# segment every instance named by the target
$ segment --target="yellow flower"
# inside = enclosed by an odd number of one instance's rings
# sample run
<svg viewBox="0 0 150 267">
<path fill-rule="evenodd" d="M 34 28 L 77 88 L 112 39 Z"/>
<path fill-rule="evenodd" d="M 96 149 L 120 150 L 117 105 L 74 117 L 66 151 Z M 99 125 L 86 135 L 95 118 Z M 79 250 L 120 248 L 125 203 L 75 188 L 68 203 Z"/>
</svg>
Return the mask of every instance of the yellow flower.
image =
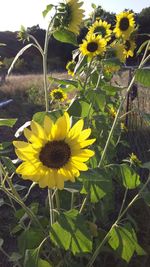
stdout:
<svg viewBox="0 0 150 267">
<path fill-rule="evenodd" d="M 130 158 L 130 160 L 131 164 L 140 165 L 141 163 L 141 162 L 138 158 L 134 153 L 131 153 Z"/>
<path fill-rule="evenodd" d="M 43 127 L 33 120 L 31 123 L 31 130 L 24 128 L 24 134 L 28 141 L 29 142 L 19 141 L 14 141 L 13 143 L 16 148 L 15 151 L 17 155 L 23 162 L 16 170 L 17 173 L 22 175 L 22 179 L 28 179 L 32 181 L 37 182 L 41 188 L 48 186 L 48 188 L 53 188 L 64 189 L 64 181 L 70 181 L 74 182 L 76 177 L 80 176 L 80 171 L 86 171 L 88 168 L 85 163 L 88 159 L 94 155 L 94 151 L 84 148 L 94 143 L 95 139 L 87 139 L 91 133 L 91 129 L 87 129 L 83 130 L 83 120 L 81 119 L 71 128 L 70 122 L 70 118 L 67 112 L 63 116 L 59 117 L 55 123 L 47 116 L 45 116 L 44 121 Z"/>
<path fill-rule="evenodd" d="M 79 4 L 78 0 L 66 0 L 68 9 L 68 18 L 69 22 L 68 25 L 68 30 L 75 33 L 75 34 L 79 34 L 79 32 L 80 26 L 83 20 L 84 14 L 83 16 L 84 10 L 80 9 L 81 5 L 82 7 L 83 2 L 80 2 Z"/>
<path fill-rule="evenodd" d="M 117 42 L 113 42 L 111 45 L 111 47 L 114 51 L 115 57 L 117 57 L 120 61 L 120 62 L 124 63 L 126 60 L 126 55 L 124 53 L 124 45 L 121 43 Z"/>
<path fill-rule="evenodd" d="M 120 124 L 120 126 L 121 130 L 127 132 L 128 132 L 128 128 L 126 126 L 122 121 Z"/>
<path fill-rule="evenodd" d="M 84 12 L 85 11 L 80 8 L 81 7 L 83 3 L 82 2 L 78 2 L 78 0 L 65 0 L 65 3 L 60 3 L 60 4 L 58 8 L 58 12 L 55 19 L 54 23 L 54 27 L 58 28 L 62 28 L 63 27 L 72 32 L 76 34 L 79 34 L 80 26 L 83 20 L 84 14 L 83 14 Z"/>
<path fill-rule="evenodd" d="M 116 15 L 117 23 L 116 21 L 116 26 L 114 30 L 114 34 L 115 33 L 117 38 L 121 37 L 125 40 L 129 39 L 130 35 L 134 30 L 135 29 L 135 25 L 134 14 L 129 11 L 126 11 L 122 12 L 120 14 Z"/>
<path fill-rule="evenodd" d="M 110 115 L 114 118 L 115 118 L 117 113 L 115 109 L 114 109 L 112 106 L 109 110 Z"/>
<path fill-rule="evenodd" d="M 92 35 L 91 34 L 99 35 L 103 38 L 106 38 L 104 39 L 108 41 L 112 38 L 110 36 L 112 32 L 110 29 L 111 25 L 112 24 L 108 24 L 106 21 L 98 20 L 100 21 L 96 20 L 92 26 L 90 28 L 88 34 Z"/>
<path fill-rule="evenodd" d="M 83 42 L 80 46 L 80 48 L 79 48 L 82 54 L 87 56 L 91 58 L 95 56 L 103 54 L 103 52 L 107 51 L 106 50 L 106 47 L 107 43 L 105 39 L 98 35 L 97 37 L 94 33 L 93 35 L 89 35 L 87 36 L 87 40 L 83 40 Z"/>
<path fill-rule="evenodd" d="M 126 40 L 124 44 L 124 54 L 127 59 L 129 56 L 132 57 L 134 56 L 134 51 L 136 47 L 136 43 L 134 41 L 130 40 Z"/>
<path fill-rule="evenodd" d="M 66 66 L 67 71 L 68 69 L 68 74 L 72 76 L 74 76 L 74 71 L 76 64 L 74 60 L 70 61 L 69 61 Z"/>
<path fill-rule="evenodd" d="M 67 94 L 62 91 L 64 90 L 58 89 L 53 89 L 50 93 L 50 97 L 53 99 L 51 100 L 63 102 L 67 97 Z"/>
</svg>

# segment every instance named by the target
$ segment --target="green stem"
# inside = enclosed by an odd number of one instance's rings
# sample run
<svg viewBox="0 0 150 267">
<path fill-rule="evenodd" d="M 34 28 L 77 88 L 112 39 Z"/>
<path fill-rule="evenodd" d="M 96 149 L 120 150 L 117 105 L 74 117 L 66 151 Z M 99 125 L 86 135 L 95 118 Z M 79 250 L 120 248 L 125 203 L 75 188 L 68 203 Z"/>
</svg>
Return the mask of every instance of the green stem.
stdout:
<svg viewBox="0 0 150 267">
<path fill-rule="evenodd" d="M 118 218 L 120 216 L 123 210 L 126 199 L 128 191 L 128 188 L 126 188 L 123 199 L 121 207 L 119 213 Z"/>
<path fill-rule="evenodd" d="M 117 220 L 115 222 L 107 233 L 103 240 L 102 241 L 96 249 L 93 255 L 88 263 L 86 267 L 92 267 L 93 264 L 99 254 L 101 249 L 105 244 L 107 241 L 111 231 L 112 231 L 112 230 L 119 222 L 128 210 L 135 202 L 139 197 L 146 187 L 147 185 L 150 181 L 150 176 L 149 176 L 146 182 L 135 197 L 132 200 L 124 210 L 123 210 L 121 214 L 120 215 L 120 211 Z"/>
<path fill-rule="evenodd" d="M 48 194 L 49 206 L 50 220 L 51 227 L 54 222 L 54 216 L 53 207 L 54 209 L 53 200 L 52 193 L 52 189 L 49 189 L 48 187 Z"/>
<path fill-rule="evenodd" d="M 82 212 L 86 204 L 88 199 L 88 194 L 84 199 L 80 209 L 79 212 L 79 213 L 83 213 Z"/>
<path fill-rule="evenodd" d="M 60 209 L 60 204 L 59 193 L 58 188 L 55 193 L 55 197 L 57 210 L 59 213 Z"/>
<path fill-rule="evenodd" d="M 85 91 L 88 80 L 88 79 L 90 75 L 91 67 L 93 60 L 92 58 L 91 61 L 89 63 L 86 76 L 85 81 L 83 87 L 83 93 Z"/>
</svg>

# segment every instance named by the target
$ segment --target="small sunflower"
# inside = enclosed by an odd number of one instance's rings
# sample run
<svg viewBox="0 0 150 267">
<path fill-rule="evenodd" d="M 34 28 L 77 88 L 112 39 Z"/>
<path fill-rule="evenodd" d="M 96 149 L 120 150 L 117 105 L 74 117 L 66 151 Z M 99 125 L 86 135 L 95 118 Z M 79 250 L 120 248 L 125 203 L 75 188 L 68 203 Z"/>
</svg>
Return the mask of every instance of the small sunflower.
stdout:
<svg viewBox="0 0 150 267">
<path fill-rule="evenodd" d="M 134 56 L 134 51 L 136 47 L 136 43 L 134 41 L 130 40 L 126 40 L 124 44 L 124 54 L 126 57 L 127 59 L 129 56 L 132 57 Z"/>
<path fill-rule="evenodd" d="M 54 25 L 54 26 L 59 27 L 64 27 L 70 31 L 76 34 L 80 34 L 79 33 L 80 26 L 83 20 L 84 14 L 84 10 L 81 9 L 80 7 L 81 7 L 83 3 L 82 2 L 78 2 L 78 0 L 65 0 L 65 3 L 60 3 L 58 10 L 58 13 L 55 20 Z"/>
<path fill-rule="evenodd" d="M 29 142 L 19 141 L 14 141 L 13 143 L 16 148 L 15 151 L 17 155 L 23 162 L 16 170 L 17 173 L 22 175 L 22 179 L 28 179 L 32 181 L 37 182 L 41 188 L 48 186 L 48 188 L 53 188 L 64 189 L 64 181 L 70 181 L 74 182 L 76 177 L 80 176 L 80 171 L 86 171 L 88 168 L 85 163 L 88 159 L 94 155 L 94 151 L 84 148 L 94 143 L 95 139 L 87 139 L 91 133 L 91 129 L 87 129 L 83 130 L 83 120 L 81 119 L 71 128 L 70 122 L 70 118 L 68 113 L 64 113 L 64 115 L 57 119 L 55 123 L 47 116 L 45 116 L 44 121 L 43 127 L 33 120 L 31 123 L 31 130 L 24 128 L 24 134 L 28 141 Z"/>
<path fill-rule="evenodd" d="M 79 48 L 82 54 L 87 56 L 91 58 L 95 56 L 103 54 L 103 52 L 107 51 L 106 50 L 106 47 L 107 43 L 105 39 L 98 35 L 97 37 L 94 33 L 93 35 L 87 35 L 87 39 L 85 40 L 83 40 L 83 42 L 80 46 L 80 48 Z"/>
<path fill-rule="evenodd" d="M 53 89 L 50 93 L 50 97 L 53 99 L 51 100 L 63 102 L 67 97 L 67 94 L 62 91 L 64 90 L 60 89 Z"/>
<path fill-rule="evenodd" d="M 68 69 L 68 74 L 72 76 L 74 76 L 74 71 L 76 64 L 77 63 L 73 60 L 71 61 L 69 61 L 66 66 L 67 71 Z"/>
<path fill-rule="evenodd" d="M 121 122 L 120 125 L 121 130 L 125 132 L 128 132 L 128 128 L 126 127 L 125 123 Z"/>
<path fill-rule="evenodd" d="M 123 12 L 119 13 L 121 14 L 116 15 L 117 23 L 116 21 L 116 26 L 114 30 L 114 34 L 115 33 L 117 38 L 121 37 L 125 40 L 129 39 L 130 35 L 134 30 L 135 29 L 135 25 L 134 14 L 129 11 Z"/>
<path fill-rule="evenodd" d="M 130 159 L 129 159 L 131 164 L 135 165 L 140 166 L 141 164 L 142 163 L 134 153 L 131 153 L 130 155 Z"/>
<path fill-rule="evenodd" d="M 120 62 L 125 63 L 126 59 L 126 55 L 124 53 L 124 45 L 121 43 L 117 42 L 113 42 L 111 45 L 112 50 L 113 48 L 114 56 L 118 58 Z"/>
<path fill-rule="evenodd" d="M 109 115 L 110 113 L 111 117 L 115 118 L 117 113 L 115 109 L 113 108 L 115 107 L 111 107 L 109 110 Z"/>
<path fill-rule="evenodd" d="M 88 34 L 92 35 L 91 34 L 99 35 L 103 38 L 106 38 L 104 39 L 108 41 L 112 38 L 110 36 L 112 32 L 110 29 L 111 25 L 112 24 L 108 24 L 106 21 L 98 20 L 100 21 L 96 20 L 92 26 L 90 28 Z"/>
</svg>

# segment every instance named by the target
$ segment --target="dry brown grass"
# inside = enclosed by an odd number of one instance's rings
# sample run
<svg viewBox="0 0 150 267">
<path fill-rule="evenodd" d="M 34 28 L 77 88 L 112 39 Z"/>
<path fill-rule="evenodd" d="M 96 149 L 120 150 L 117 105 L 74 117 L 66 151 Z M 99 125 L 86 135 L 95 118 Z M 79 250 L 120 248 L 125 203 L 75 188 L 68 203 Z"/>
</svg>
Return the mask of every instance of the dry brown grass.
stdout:
<svg viewBox="0 0 150 267">
<path fill-rule="evenodd" d="M 43 78 L 42 74 L 28 74 L 26 75 L 12 75 L 7 78 L 5 83 L 1 86 L 0 87 L 0 91 L 5 92 L 13 94 L 12 95 L 16 93 L 16 91 L 23 91 L 23 92 L 33 87 L 36 87 L 37 89 L 42 90 L 43 88 Z M 50 73 L 49 76 L 62 79 L 62 78 L 66 78 L 68 77 L 67 73 L 63 73 L 53 72 L 54 73 Z M 54 84 L 53 86 L 55 86 Z"/>
</svg>

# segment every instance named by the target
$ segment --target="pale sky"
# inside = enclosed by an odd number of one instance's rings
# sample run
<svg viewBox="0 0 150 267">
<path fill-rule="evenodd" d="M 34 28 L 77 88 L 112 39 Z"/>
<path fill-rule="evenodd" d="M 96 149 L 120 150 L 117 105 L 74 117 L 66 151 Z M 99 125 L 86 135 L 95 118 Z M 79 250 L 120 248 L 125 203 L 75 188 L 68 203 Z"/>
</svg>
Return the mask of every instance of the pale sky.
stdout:
<svg viewBox="0 0 150 267">
<path fill-rule="evenodd" d="M 21 25 L 25 26 L 26 27 L 30 27 L 39 24 L 41 28 L 46 28 L 47 24 L 47 19 L 44 19 L 42 15 L 42 11 L 45 9 L 46 5 L 50 4 L 51 3 L 56 5 L 59 2 L 63 2 L 63 0 L 7 0 L 0 0 L 0 11 L 1 9 L 0 18 L 0 31 L 11 30 L 9 31 L 14 31 L 19 30 Z M 84 3 L 84 8 L 86 12 L 86 14 L 88 14 L 92 11 L 91 4 L 94 3 L 97 5 L 101 5 L 106 11 L 110 11 L 118 13 L 124 10 L 125 8 L 132 9 L 136 12 L 140 12 L 143 8 L 148 7 L 150 6 L 150 0 L 82 0 Z"/>
</svg>

